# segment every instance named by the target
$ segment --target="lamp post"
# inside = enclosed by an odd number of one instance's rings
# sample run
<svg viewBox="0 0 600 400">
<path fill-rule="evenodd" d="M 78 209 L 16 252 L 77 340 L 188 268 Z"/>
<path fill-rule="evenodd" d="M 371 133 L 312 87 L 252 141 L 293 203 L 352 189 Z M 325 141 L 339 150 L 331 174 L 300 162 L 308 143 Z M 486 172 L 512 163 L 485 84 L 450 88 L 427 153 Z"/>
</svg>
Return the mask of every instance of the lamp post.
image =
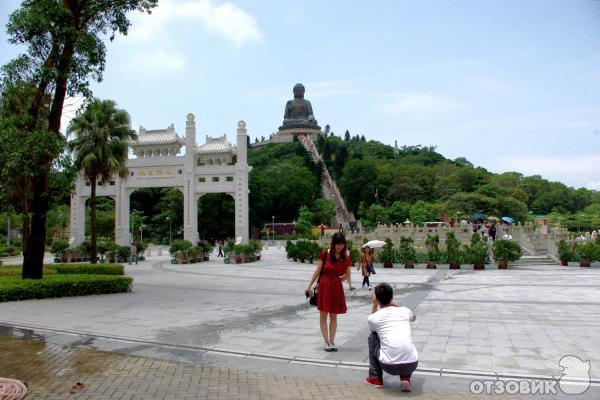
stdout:
<svg viewBox="0 0 600 400">
<path fill-rule="evenodd" d="M 172 244 L 172 230 L 171 228 L 172 224 L 170 216 L 165 218 L 169 221 L 169 246 L 173 245 Z"/>
<path fill-rule="evenodd" d="M 272 221 L 273 237 L 273 243 L 275 239 L 274 219 L 274 216 L 272 216 Z"/>
<path fill-rule="evenodd" d="M 140 224 L 140 245 L 143 245 L 143 229 L 144 225 L 142 224 Z"/>
</svg>

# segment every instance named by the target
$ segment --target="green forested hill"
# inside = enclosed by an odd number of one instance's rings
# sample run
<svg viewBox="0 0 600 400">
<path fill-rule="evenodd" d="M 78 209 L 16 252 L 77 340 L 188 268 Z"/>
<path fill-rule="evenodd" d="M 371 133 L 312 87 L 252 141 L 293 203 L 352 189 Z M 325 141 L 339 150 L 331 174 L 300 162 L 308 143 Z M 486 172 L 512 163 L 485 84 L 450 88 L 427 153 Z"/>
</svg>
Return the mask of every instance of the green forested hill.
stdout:
<svg viewBox="0 0 600 400">
<path fill-rule="evenodd" d="M 562 183 L 549 181 L 540 176 L 525 176 L 518 172 L 492 173 L 481 167 L 475 167 L 465 158 L 450 160 L 435 151 L 435 147 L 405 146 L 398 149 L 372 140 L 346 134 L 344 138 L 332 135 L 321 135 L 316 144 L 327 166 L 337 183 L 349 209 L 368 226 L 379 221 L 383 223 L 403 222 L 407 218 L 414 222 L 433 221 L 480 213 L 501 217 L 506 215 L 523 222 L 532 214 L 550 214 L 562 220 L 562 224 L 573 228 L 582 227 L 597 228 L 600 224 L 600 193 L 583 188 L 571 188 Z M 317 183 L 319 167 L 311 162 L 306 152 L 298 142 L 271 144 L 251 149 L 249 153 L 249 163 L 254 166 L 250 181 L 251 222 L 255 225 L 269 221 L 273 214 L 280 222 L 297 218 L 299 206 L 305 205 L 312 209 L 315 199 L 319 197 L 319 188 Z"/>
</svg>

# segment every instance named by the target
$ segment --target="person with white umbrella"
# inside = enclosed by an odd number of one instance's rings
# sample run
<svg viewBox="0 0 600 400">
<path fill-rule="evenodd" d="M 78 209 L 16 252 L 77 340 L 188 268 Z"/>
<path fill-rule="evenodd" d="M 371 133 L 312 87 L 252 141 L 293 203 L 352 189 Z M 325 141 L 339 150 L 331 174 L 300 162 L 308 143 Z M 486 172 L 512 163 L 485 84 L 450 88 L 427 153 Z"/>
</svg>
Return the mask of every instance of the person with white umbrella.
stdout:
<svg viewBox="0 0 600 400">
<path fill-rule="evenodd" d="M 363 280 L 361 288 L 364 289 L 365 285 L 367 285 L 369 292 L 371 289 L 371 287 L 369 279 L 372 272 L 374 272 L 373 262 L 375 261 L 375 257 L 372 252 L 372 249 L 368 246 L 363 245 L 362 248 L 363 254 L 361 257 L 358 269 L 362 272 Z"/>
</svg>

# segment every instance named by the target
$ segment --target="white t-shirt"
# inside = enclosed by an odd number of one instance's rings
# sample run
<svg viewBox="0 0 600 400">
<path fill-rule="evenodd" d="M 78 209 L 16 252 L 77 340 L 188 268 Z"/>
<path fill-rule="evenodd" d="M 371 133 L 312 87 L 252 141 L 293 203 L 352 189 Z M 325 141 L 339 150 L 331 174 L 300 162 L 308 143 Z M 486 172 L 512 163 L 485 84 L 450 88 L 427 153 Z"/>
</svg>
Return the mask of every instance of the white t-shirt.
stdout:
<svg viewBox="0 0 600 400">
<path fill-rule="evenodd" d="M 376 332 L 380 340 L 380 349 L 379 360 L 385 364 L 401 364 L 414 362 L 418 360 L 418 353 L 412 341 L 410 322 L 413 316 L 411 310 L 405 307 L 398 307 L 390 306 L 381 309 L 368 317 L 368 321 L 371 331 Z"/>
</svg>

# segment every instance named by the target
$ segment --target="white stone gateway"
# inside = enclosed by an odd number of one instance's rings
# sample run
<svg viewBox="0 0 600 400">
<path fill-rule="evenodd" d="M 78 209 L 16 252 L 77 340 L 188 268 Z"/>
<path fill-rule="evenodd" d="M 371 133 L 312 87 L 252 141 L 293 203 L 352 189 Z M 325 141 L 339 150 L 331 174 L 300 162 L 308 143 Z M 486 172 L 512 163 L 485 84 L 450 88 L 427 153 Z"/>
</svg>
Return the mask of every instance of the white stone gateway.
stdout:
<svg viewBox="0 0 600 400">
<path fill-rule="evenodd" d="M 127 159 L 128 175 L 125 179 L 116 176 L 107 184 L 97 186 L 97 196 L 109 196 L 115 200 L 115 242 L 120 245 L 129 245 L 133 239 L 129 230 L 130 196 L 136 189 L 173 187 L 181 190 L 183 194 L 183 225 L 184 239 L 196 244 L 199 238 L 198 230 L 197 205 L 199 198 L 206 193 L 227 193 L 235 199 L 235 237 L 243 243 L 247 243 L 249 238 L 248 175 L 252 168 L 247 163 L 247 136 L 246 123 L 239 120 L 237 128 L 237 146 L 233 148 L 224 135 L 216 138 L 206 136 L 206 143 L 198 147 L 195 142 L 195 117 L 191 113 L 187 115 L 185 140 L 176 134 L 173 124 L 165 130 L 147 130 L 140 126 L 137 142 L 130 143 L 136 158 Z M 91 194 L 91 186 L 79 173 L 71 198 L 70 221 L 70 244 L 74 246 L 82 243 L 85 238 L 85 203 Z M 186 147 L 185 155 L 179 155 L 182 146 Z"/>
</svg>

